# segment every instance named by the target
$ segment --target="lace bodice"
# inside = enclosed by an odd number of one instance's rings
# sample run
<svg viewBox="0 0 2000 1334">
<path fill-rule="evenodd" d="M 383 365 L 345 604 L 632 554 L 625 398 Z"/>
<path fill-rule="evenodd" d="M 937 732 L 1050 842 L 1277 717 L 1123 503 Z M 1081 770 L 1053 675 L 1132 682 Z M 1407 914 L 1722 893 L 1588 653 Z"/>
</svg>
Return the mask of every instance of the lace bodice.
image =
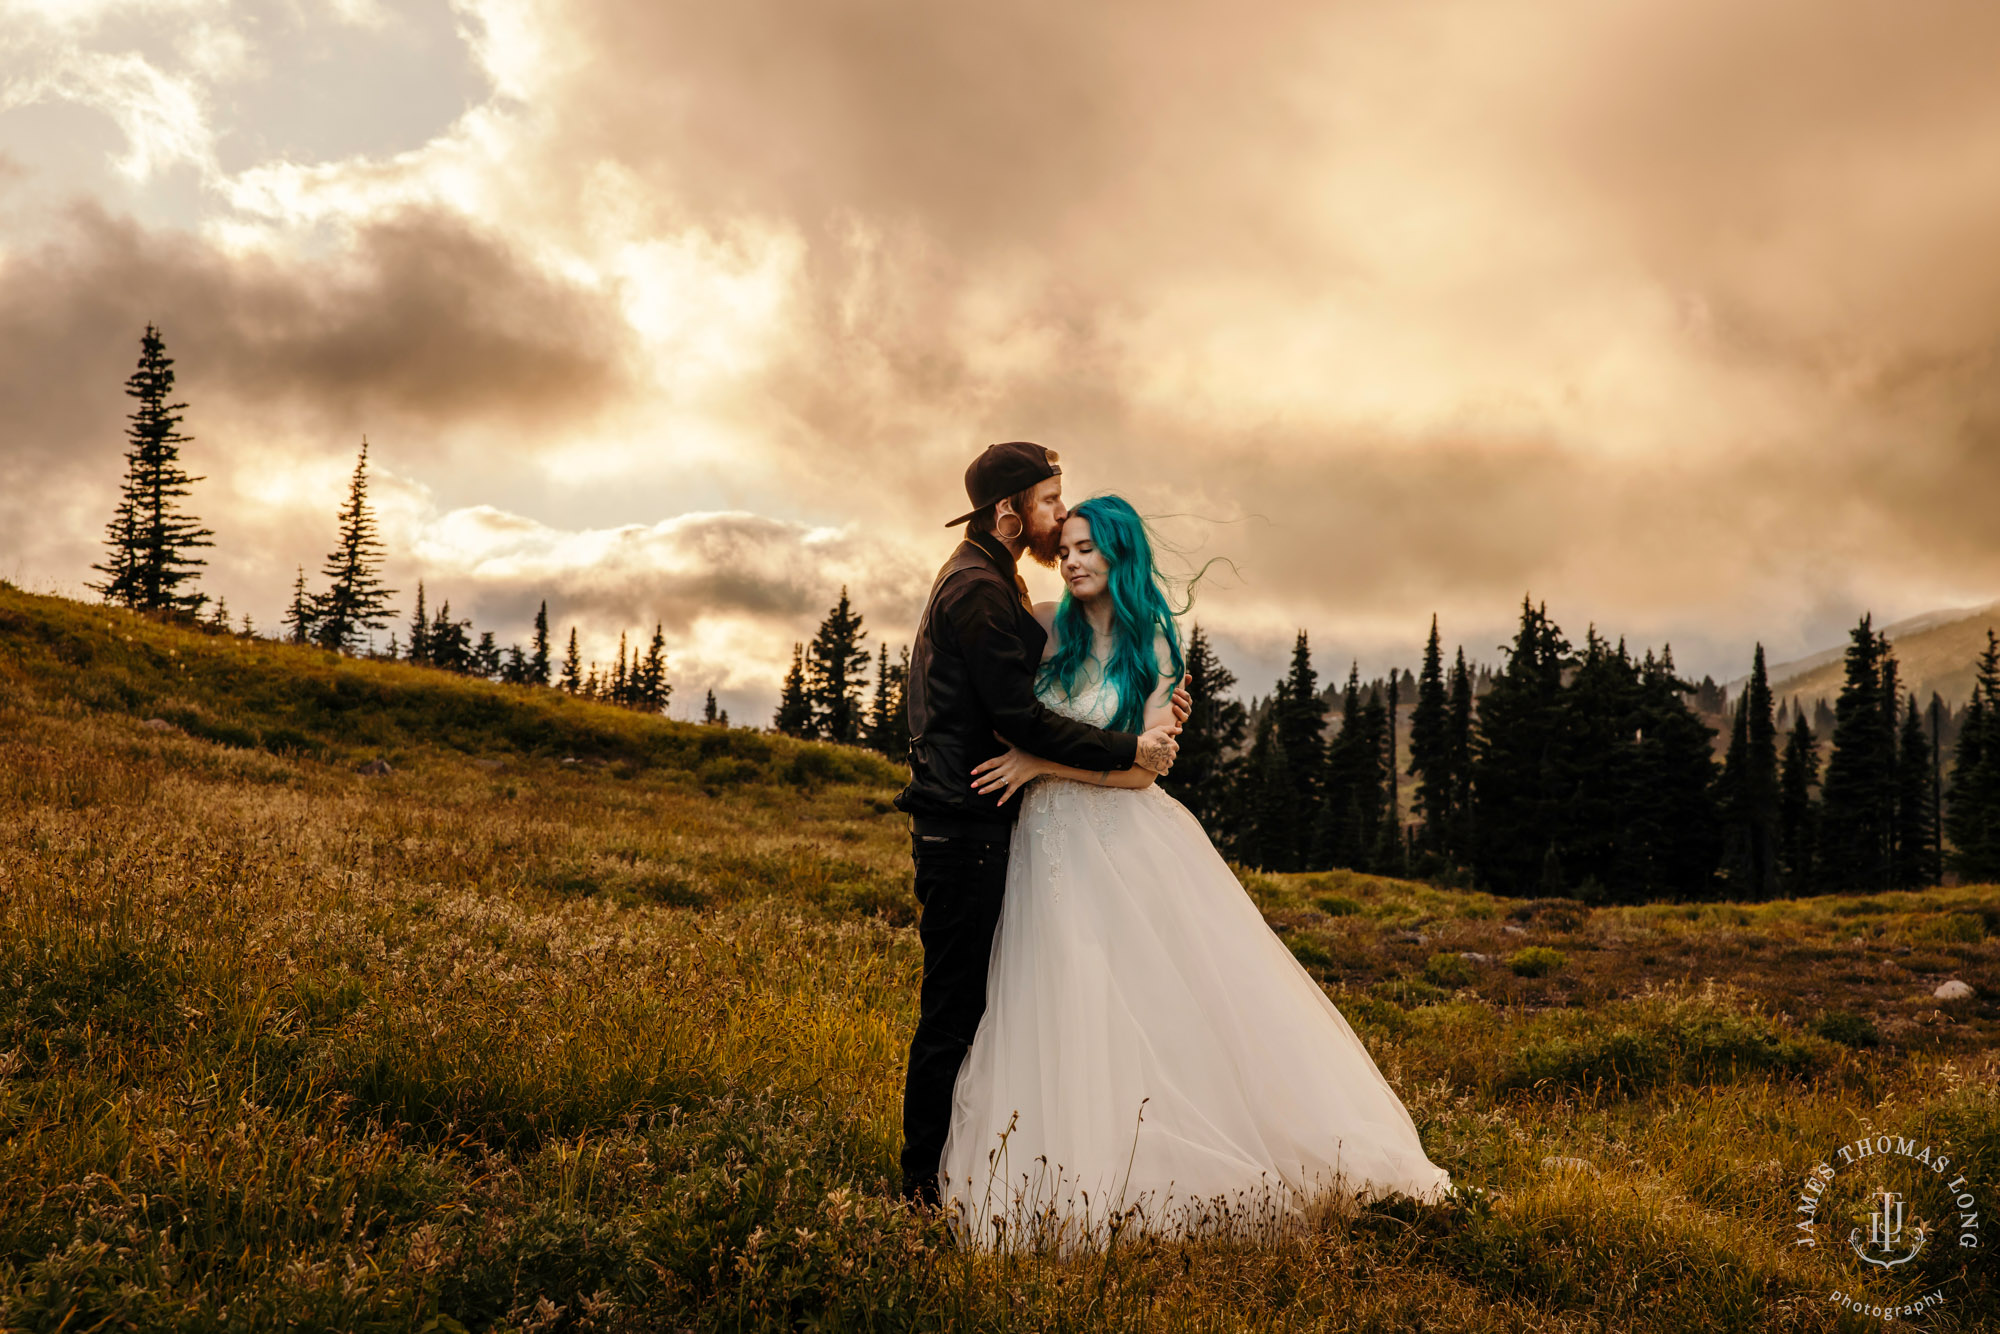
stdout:
<svg viewBox="0 0 2000 1334">
<path fill-rule="evenodd" d="M 1036 696 L 1051 710 L 1068 718 L 1100 727 L 1108 727 L 1117 710 L 1118 693 L 1113 683 L 1101 678 L 1089 683 L 1079 682 L 1076 697 L 1066 697 L 1058 683 L 1037 687 Z M 1090 664 L 1084 671 L 1088 674 L 1095 672 L 1095 664 Z"/>
</svg>

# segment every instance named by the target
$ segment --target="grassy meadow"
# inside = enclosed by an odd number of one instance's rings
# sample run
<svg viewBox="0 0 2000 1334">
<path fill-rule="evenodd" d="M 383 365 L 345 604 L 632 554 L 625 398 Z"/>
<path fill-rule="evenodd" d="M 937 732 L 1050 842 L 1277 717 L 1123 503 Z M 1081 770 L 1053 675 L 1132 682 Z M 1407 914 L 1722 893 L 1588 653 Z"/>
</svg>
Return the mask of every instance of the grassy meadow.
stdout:
<svg viewBox="0 0 2000 1334">
<path fill-rule="evenodd" d="M 1768 903 L 1587 909 L 1345 874 L 1243 878 L 1267 918 L 1355 1025 L 1413 1114 L 1431 1157 L 1473 1191 L 1438 1207 L 1388 1200 L 1272 1248 L 1133 1240 L 1082 1258 L 969 1256 L 889 1197 L 919 963 L 905 821 L 888 805 L 898 774 L 865 753 L 647 718 L 555 694 L 178 628 L 0 585 L 0 1330 L 482 1331 L 784 1329 L 1838 1330 L 1876 1325 L 1827 1302 L 1836 1271 L 1790 1244 L 1798 1182 L 1836 1146 L 1879 1128 L 1945 1145 L 1991 1206 L 2000 1187 L 2000 886 Z M 1988 1250 L 1929 1247 L 1899 1291 L 1943 1291 L 1928 1329 L 1990 1329 L 2000 1311 Z M 1947 977 L 1977 988 L 1969 1001 L 1931 998 Z"/>
</svg>

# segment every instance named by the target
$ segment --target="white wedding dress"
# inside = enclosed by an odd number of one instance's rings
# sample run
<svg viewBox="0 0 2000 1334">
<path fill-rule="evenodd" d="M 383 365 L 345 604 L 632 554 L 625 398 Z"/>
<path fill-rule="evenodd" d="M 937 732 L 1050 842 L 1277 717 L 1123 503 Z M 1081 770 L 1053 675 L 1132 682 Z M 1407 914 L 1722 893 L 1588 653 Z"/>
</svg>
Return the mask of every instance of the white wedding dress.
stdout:
<svg viewBox="0 0 2000 1334">
<path fill-rule="evenodd" d="M 1396 1193 L 1433 1203 L 1451 1190 L 1449 1174 L 1429 1161 L 1408 1112 L 1343 1016 L 1273 933 L 1193 816 L 1161 788 L 1114 789 L 1045 776 L 1028 785 L 1012 839 L 1007 884 L 991 958 L 985 1013 L 955 1085 L 953 1115 L 940 1172 L 943 1197 L 964 1242 L 981 1246 L 1100 1244 L 1114 1232 L 1269 1237 L 1325 1206 L 1349 1211 L 1360 1201 Z M 1071 699 L 1041 696 L 1057 712 L 1102 726 L 1115 706 L 1115 689 L 1098 685 Z"/>
</svg>

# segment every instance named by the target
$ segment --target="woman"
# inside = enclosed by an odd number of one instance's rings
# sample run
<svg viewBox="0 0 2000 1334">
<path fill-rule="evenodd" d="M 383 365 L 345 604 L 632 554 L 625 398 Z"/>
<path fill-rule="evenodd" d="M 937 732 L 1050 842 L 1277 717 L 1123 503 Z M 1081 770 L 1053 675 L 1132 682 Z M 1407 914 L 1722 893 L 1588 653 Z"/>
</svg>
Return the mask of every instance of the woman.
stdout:
<svg viewBox="0 0 2000 1334">
<path fill-rule="evenodd" d="M 1196 820 L 1143 770 L 1085 773 L 1013 749 L 973 771 L 974 788 L 1003 803 L 1020 793 L 1025 806 L 1013 832 L 1006 892 L 989 971 L 987 1008 L 955 1085 L 953 1117 L 939 1179 L 962 1237 L 975 1245 L 1090 1244 L 1131 1229 L 1173 1234 L 1269 1235 L 1304 1218 L 1309 1205 L 1349 1208 L 1359 1199 L 1399 1193 L 1434 1202 L 1451 1188 L 1448 1174 L 1428 1161 L 1411 1118 L 1343 1017 L 1268 927 Z M 1036 608 L 1051 633 L 1036 692 L 1052 709 L 1112 730 L 1136 731 L 1165 712 L 1185 662 L 1143 521 L 1124 499 L 1104 495 L 1077 505 L 1062 530 L 1063 600 Z"/>
</svg>

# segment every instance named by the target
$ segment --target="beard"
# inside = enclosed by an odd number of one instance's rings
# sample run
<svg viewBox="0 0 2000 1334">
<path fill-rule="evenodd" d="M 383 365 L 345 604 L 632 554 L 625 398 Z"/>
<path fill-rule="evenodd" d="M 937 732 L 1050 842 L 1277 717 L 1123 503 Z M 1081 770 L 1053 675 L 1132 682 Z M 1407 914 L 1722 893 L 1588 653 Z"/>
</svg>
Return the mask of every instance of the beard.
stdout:
<svg viewBox="0 0 2000 1334">
<path fill-rule="evenodd" d="M 1058 564 L 1058 555 L 1061 544 L 1061 524 L 1051 524 L 1046 529 L 1030 530 L 1022 552 L 1044 567 L 1054 569 Z"/>
</svg>

